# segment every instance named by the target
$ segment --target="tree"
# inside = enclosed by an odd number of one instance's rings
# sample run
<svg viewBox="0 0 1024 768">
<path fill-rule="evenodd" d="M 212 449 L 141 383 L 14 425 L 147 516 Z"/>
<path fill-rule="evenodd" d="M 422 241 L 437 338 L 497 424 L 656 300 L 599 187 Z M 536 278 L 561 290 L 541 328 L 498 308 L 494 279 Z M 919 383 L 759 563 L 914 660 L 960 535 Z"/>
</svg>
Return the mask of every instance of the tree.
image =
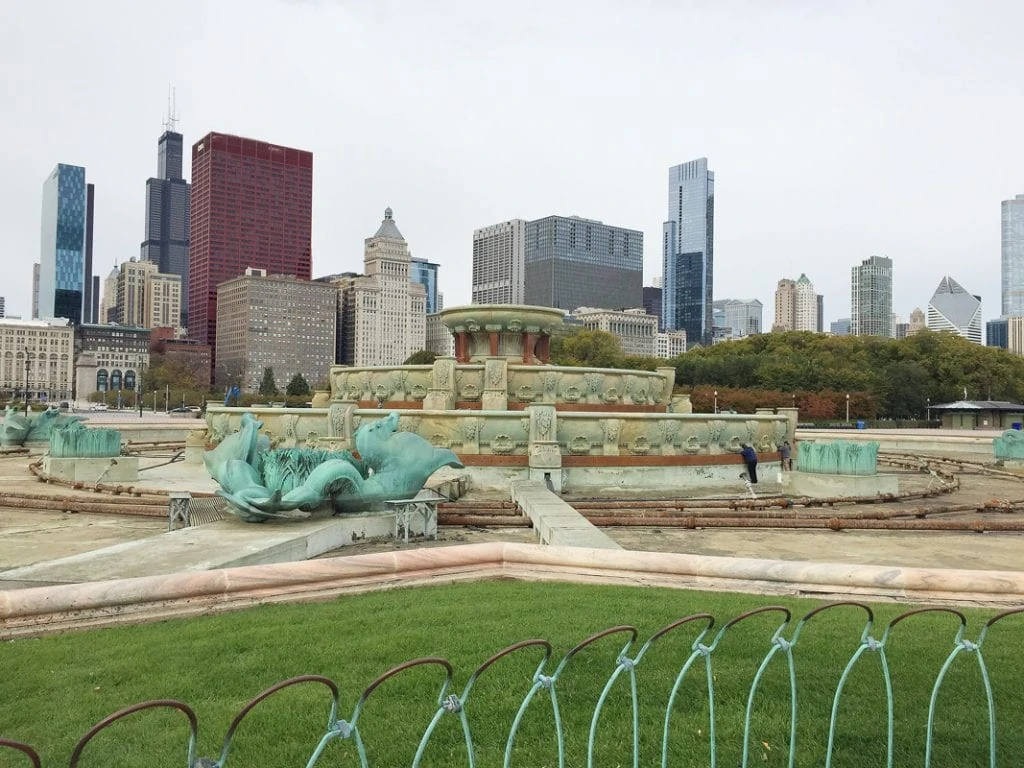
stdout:
<svg viewBox="0 0 1024 768">
<path fill-rule="evenodd" d="M 554 364 L 584 367 L 620 368 L 627 364 L 618 338 L 613 334 L 598 330 L 574 329 L 565 335 L 552 338 L 551 360 Z"/>
<path fill-rule="evenodd" d="M 310 388 L 308 383 L 300 372 L 296 372 L 288 384 L 286 390 L 286 394 L 290 396 L 305 396 L 310 394 Z"/>
<path fill-rule="evenodd" d="M 437 357 L 436 353 L 428 350 L 419 350 L 408 357 L 402 365 L 418 365 L 433 364 Z"/>
<path fill-rule="evenodd" d="M 279 393 L 276 383 L 272 367 L 265 367 L 262 379 L 258 389 L 259 396 L 277 396 Z"/>
</svg>

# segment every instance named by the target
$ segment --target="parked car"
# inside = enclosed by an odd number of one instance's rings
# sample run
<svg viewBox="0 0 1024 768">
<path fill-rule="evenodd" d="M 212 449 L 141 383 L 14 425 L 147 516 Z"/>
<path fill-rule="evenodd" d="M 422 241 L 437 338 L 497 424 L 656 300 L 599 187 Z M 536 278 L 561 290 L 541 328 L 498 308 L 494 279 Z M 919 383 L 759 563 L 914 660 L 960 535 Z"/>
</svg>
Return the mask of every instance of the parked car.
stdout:
<svg viewBox="0 0 1024 768">
<path fill-rule="evenodd" d="M 192 413 L 192 408 L 181 406 L 183 407 L 177 407 L 167 412 L 169 413 Z"/>
<path fill-rule="evenodd" d="M 108 406 L 104 403 L 94 403 L 90 406 L 90 410 L 95 411 L 108 411 Z"/>
</svg>

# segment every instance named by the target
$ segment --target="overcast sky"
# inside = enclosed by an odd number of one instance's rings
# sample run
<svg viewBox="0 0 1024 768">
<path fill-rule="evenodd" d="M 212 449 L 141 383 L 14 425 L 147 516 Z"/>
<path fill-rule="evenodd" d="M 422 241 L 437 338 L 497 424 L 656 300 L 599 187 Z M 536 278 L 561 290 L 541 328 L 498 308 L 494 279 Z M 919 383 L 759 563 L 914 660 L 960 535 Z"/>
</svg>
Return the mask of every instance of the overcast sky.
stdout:
<svg viewBox="0 0 1024 768">
<path fill-rule="evenodd" d="M 439 262 L 446 307 L 470 302 L 472 229 L 511 218 L 574 214 L 645 232 L 645 285 L 661 271 L 661 225 L 667 214 L 667 168 L 705 155 L 716 177 L 715 298 L 760 298 L 770 327 L 776 281 L 805 272 L 825 298 L 825 322 L 849 315 L 850 267 L 871 255 L 889 255 L 894 261 L 894 310 L 902 316 L 925 304 L 945 273 L 982 297 L 986 320 L 1000 314 L 1000 201 L 1024 192 L 1024 3 L 824 0 L 531 0 L 495 3 L 478 0 L 192 0 L 138 1 L 24 0 L 6 4 L 0 32 L 0 94 L 3 182 L 0 186 L 0 227 L 8 314 L 30 314 L 31 263 L 39 259 L 41 185 L 57 162 L 83 165 L 96 188 L 95 271 L 104 277 L 113 265 L 137 255 L 144 233 L 144 180 L 153 175 L 169 85 L 174 84 L 186 147 L 213 129 L 310 150 L 314 155 L 313 275 L 362 269 L 363 244 L 390 205 L 414 256 Z"/>
</svg>

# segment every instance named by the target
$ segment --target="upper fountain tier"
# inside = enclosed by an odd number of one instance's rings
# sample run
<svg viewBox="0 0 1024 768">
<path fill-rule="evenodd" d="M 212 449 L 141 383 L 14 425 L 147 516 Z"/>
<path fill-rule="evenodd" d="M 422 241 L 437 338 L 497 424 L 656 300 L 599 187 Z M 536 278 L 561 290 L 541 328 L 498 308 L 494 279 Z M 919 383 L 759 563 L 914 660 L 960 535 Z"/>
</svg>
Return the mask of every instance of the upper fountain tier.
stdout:
<svg viewBox="0 0 1024 768">
<path fill-rule="evenodd" d="M 455 338 L 455 358 L 458 363 L 481 362 L 488 358 L 500 357 L 525 364 L 546 364 L 550 357 L 550 335 L 563 325 L 564 311 L 546 307 L 522 305 L 468 305 L 440 311 L 441 320 Z"/>
</svg>

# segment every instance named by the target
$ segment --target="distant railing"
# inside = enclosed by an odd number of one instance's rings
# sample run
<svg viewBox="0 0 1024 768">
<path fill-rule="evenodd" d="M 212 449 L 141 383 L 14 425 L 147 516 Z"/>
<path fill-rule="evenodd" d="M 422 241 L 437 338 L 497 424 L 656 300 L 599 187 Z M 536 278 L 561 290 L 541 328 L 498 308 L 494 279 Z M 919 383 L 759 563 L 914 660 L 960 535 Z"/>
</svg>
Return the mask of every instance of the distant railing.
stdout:
<svg viewBox="0 0 1024 768">
<path fill-rule="evenodd" d="M 949 652 L 931 684 L 926 719 L 914 733 L 924 732 L 923 766 L 931 766 L 935 747 L 936 702 L 953 665 L 976 664 L 983 688 L 973 702 L 958 699 L 956 705 L 958 719 L 979 708 L 987 727 L 978 739 L 984 745 L 974 754 L 964 757 L 958 764 L 996 766 L 997 720 L 995 698 L 982 648 L 993 625 L 1024 612 L 1024 607 L 1006 611 L 989 619 L 975 640 L 967 639 L 965 615 L 951 608 L 925 608 L 908 611 L 891 620 L 878 638 L 873 634 L 874 614 L 866 604 L 848 601 L 819 606 L 794 623 L 789 609 L 778 606 L 761 607 L 731 619 L 718 629 L 711 614 L 696 613 L 665 626 L 637 647 L 638 630 L 631 626 L 616 626 L 594 634 L 567 652 L 557 663 L 552 663 L 552 646 L 547 640 L 528 640 L 511 645 L 483 662 L 472 674 L 461 693 L 453 691 L 454 666 L 445 659 L 432 656 L 402 663 L 369 683 L 351 709 L 344 709 L 339 686 L 326 676 L 306 675 L 287 679 L 263 691 L 242 708 L 230 723 L 217 759 L 197 757 L 198 716 L 190 706 L 178 700 L 150 700 L 117 711 L 96 724 L 76 743 L 69 766 L 78 766 L 91 741 L 104 730 L 136 713 L 154 709 L 175 710 L 188 720 L 188 737 L 184 750 L 188 768 L 225 767 L 241 722 L 259 705 L 285 689 L 301 685 L 320 686 L 328 695 L 327 726 L 316 743 L 296 744 L 293 765 L 317 766 L 328 745 L 337 740 L 351 740 L 360 766 L 371 764 L 359 721 L 372 696 L 385 684 L 413 670 L 435 669 L 441 676 L 436 708 L 419 739 L 411 765 L 419 766 L 445 718 L 458 720 L 457 743 L 444 744 L 459 763 L 475 767 L 478 749 L 473 732 L 493 725 L 486 710 L 473 709 L 472 723 L 468 707 L 475 684 L 504 660 L 527 653 L 540 658 L 507 734 L 502 736 L 504 766 L 511 766 L 524 717 L 537 699 L 548 699 L 551 714 L 550 731 L 560 768 L 567 766 L 567 730 L 558 696 L 560 679 L 584 650 L 602 640 L 622 644 L 590 715 L 585 749 L 587 766 L 608 763 L 596 745 L 609 698 L 615 686 L 626 686 L 630 720 L 623 730 L 631 740 L 632 766 L 679 763 L 679 748 L 692 749 L 678 729 L 672 730 L 673 718 L 681 716 L 683 684 L 692 672 L 706 697 L 708 765 L 717 766 L 720 761 L 722 722 L 716 710 L 716 682 L 723 671 L 716 655 L 725 636 L 756 616 L 779 619 L 747 691 L 742 716 L 742 751 L 739 763 L 743 767 L 767 761 L 754 732 L 755 703 L 771 662 L 784 664 L 788 701 L 772 700 L 769 705 L 788 725 L 788 765 L 813 764 L 831 767 L 843 724 L 840 709 L 851 675 L 866 656 L 878 658 L 885 695 L 885 731 L 872 738 L 872 745 L 885 745 L 886 766 L 895 765 L 895 686 L 886 651 L 896 626 L 926 615 L 942 614 L 955 622 Z M 801 710 L 795 656 L 804 628 L 824 615 L 832 616 L 839 609 L 852 610 L 865 621 L 858 640 L 827 700 L 830 704 Z M 657 720 L 643 720 L 638 673 L 652 647 L 686 628 L 696 634 L 670 688 L 667 707 L 657 710 Z M 816 719 L 821 726 L 827 709 L 827 741 L 824 757 L 798 755 L 797 720 Z M 37 752 L 26 744 L 0 738 L 0 747 L 21 752 L 36 768 L 42 765 Z M 652 735 L 660 744 L 660 759 L 640 759 L 641 734 Z M 1019 705 L 1009 722 L 1010 731 L 1021 726 Z"/>
</svg>

